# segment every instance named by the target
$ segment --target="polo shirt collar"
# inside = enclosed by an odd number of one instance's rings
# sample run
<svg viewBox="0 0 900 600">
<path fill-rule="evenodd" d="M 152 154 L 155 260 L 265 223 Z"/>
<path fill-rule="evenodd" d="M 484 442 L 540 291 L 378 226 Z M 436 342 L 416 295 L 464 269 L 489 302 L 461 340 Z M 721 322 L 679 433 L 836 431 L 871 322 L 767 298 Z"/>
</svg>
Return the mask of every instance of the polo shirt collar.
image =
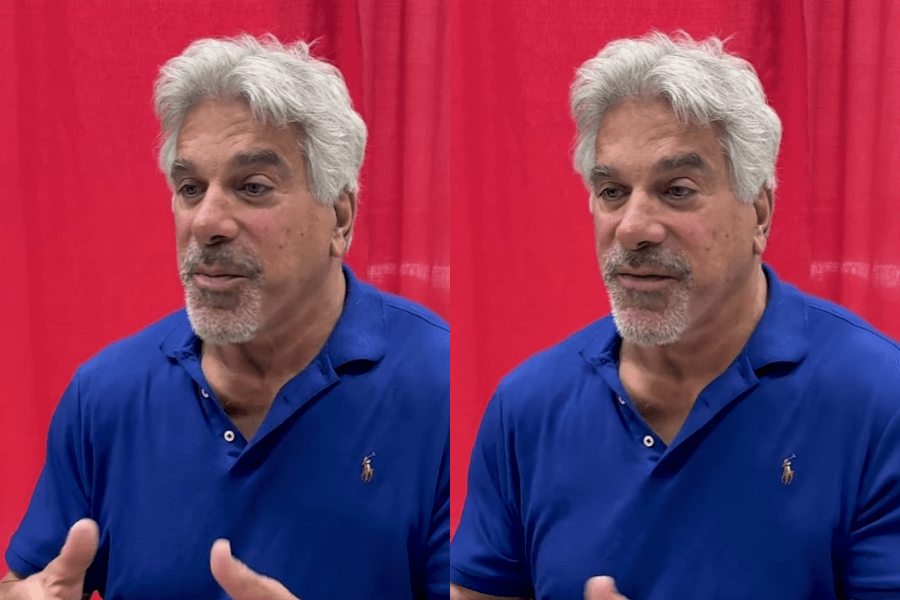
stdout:
<svg viewBox="0 0 900 600">
<path fill-rule="evenodd" d="M 795 287 L 781 281 L 768 265 L 762 265 L 768 281 L 768 298 L 766 308 L 761 319 L 746 345 L 745 350 L 754 371 L 773 363 L 798 363 L 805 357 L 809 346 L 808 319 L 805 299 Z"/>
<path fill-rule="evenodd" d="M 768 283 L 768 300 L 762 317 L 742 352 L 746 355 L 754 371 L 773 363 L 799 363 L 807 353 L 809 341 L 806 306 L 803 296 L 795 287 L 782 282 L 768 265 L 762 264 Z M 622 340 L 610 316 L 599 322 L 595 333 L 587 342 L 580 353 L 590 363 L 597 365 L 601 363 L 617 364 Z"/>
<path fill-rule="evenodd" d="M 344 307 L 339 320 L 326 343 L 325 349 L 334 368 L 355 361 L 378 362 L 384 355 L 387 348 L 387 339 L 385 306 L 382 294 L 374 287 L 358 280 L 352 270 L 345 265 L 343 269 L 347 284 L 347 292 Z"/>
<path fill-rule="evenodd" d="M 342 268 L 347 284 L 345 303 L 337 324 L 326 342 L 322 355 L 326 356 L 332 367 L 336 369 L 345 364 L 355 361 L 377 362 L 384 356 L 387 345 L 387 337 L 384 301 L 380 292 L 370 285 L 359 281 L 351 269 L 345 264 Z M 200 340 L 193 331 L 187 318 L 186 311 L 182 310 L 176 319 L 176 323 L 163 338 L 159 346 L 164 354 L 174 359 L 186 358 L 192 356 L 199 357 L 201 345 Z"/>
</svg>

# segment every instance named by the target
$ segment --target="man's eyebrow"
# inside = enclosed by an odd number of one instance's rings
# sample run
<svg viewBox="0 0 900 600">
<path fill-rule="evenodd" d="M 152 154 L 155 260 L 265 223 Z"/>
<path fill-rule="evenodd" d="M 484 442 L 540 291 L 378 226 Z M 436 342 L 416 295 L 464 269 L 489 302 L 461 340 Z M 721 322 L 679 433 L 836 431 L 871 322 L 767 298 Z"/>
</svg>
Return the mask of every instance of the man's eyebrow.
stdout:
<svg viewBox="0 0 900 600">
<path fill-rule="evenodd" d="M 184 159 L 176 159 L 173 163 L 170 170 L 170 178 L 174 181 L 178 175 L 188 172 L 191 172 L 195 170 L 193 163 Z"/>
<path fill-rule="evenodd" d="M 661 171 L 670 171 L 682 169 L 692 169 L 708 173 L 712 173 L 713 171 L 710 165 L 698 154 L 693 152 L 674 156 L 661 158 L 656 165 L 656 170 Z"/>
<path fill-rule="evenodd" d="M 613 166 L 598 164 L 591 168 L 589 180 L 593 186 L 599 180 L 605 178 L 615 178 L 618 172 Z"/>
<path fill-rule="evenodd" d="M 289 173 L 288 167 L 284 160 L 274 151 L 270 150 L 259 150 L 261 151 L 241 152 L 237 153 L 232 157 L 231 162 L 235 167 L 263 166 L 273 166 L 285 173 Z"/>
</svg>

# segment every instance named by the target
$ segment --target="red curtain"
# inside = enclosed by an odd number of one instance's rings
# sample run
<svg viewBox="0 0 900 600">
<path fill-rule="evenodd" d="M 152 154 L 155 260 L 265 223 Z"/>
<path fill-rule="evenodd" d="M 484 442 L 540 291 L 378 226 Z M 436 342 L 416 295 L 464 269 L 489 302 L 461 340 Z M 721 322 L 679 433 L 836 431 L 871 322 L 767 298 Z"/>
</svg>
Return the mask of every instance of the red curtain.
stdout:
<svg viewBox="0 0 900 600">
<path fill-rule="evenodd" d="M 900 172 L 900 5 L 890 0 L 575 0 L 346 0 L 145 0 L 140 2 L 17 0 L 0 3 L 0 175 L 0 235 L 5 253 L 0 310 L 4 342 L 0 359 L 0 545 L 3 549 L 23 512 L 41 466 L 49 416 L 75 367 L 105 345 L 181 306 L 168 191 L 155 166 L 156 125 L 151 106 L 151 86 L 157 67 L 197 37 L 272 32 L 284 40 L 319 38 L 319 52 L 340 67 L 371 132 L 362 181 L 360 220 L 349 262 L 363 278 L 431 306 L 452 322 L 452 498 L 455 524 L 464 498 L 466 464 L 482 410 L 500 377 L 522 359 L 605 314 L 609 308 L 595 262 L 586 191 L 569 164 L 573 127 L 568 116 L 567 93 L 575 68 L 613 38 L 684 29 L 696 37 L 733 36 L 729 47 L 752 61 L 785 125 L 773 235 L 766 257 L 784 279 L 846 305 L 893 337 L 900 335 L 900 194 L 890 175 Z M 450 301 L 450 253 L 457 276 Z"/>
<path fill-rule="evenodd" d="M 152 84 L 161 63 L 181 52 L 194 38 L 272 32 L 284 41 L 319 39 L 317 53 L 342 69 L 356 106 L 368 124 L 370 135 L 363 172 L 359 221 L 348 261 L 357 274 L 387 290 L 410 297 L 449 317 L 449 206 L 453 196 L 446 177 L 446 140 L 462 135 L 452 114 L 460 105 L 447 78 L 459 72 L 448 36 L 452 8 L 441 3 L 394 0 L 327 1 L 323 0 L 150 0 L 133 2 L 20 0 L 0 3 L 0 187 L 0 237 L 5 255 L 0 280 L 0 326 L 4 341 L 0 357 L 0 546 L 3 550 L 23 514 L 42 465 L 49 417 L 75 368 L 101 348 L 182 306 L 168 188 L 155 166 L 157 124 L 152 109 Z"/>
<path fill-rule="evenodd" d="M 804 290 L 842 303 L 894 338 L 900 337 L 900 188 L 896 184 L 900 163 L 900 3 L 890 0 L 630 0 L 626 2 L 530 0 L 519 2 L 474 0 L 466 5 L 463 52 L 467 143 L 460 164 L 466 175 L 457 181 L 451 235 L 453 247 L 452 458 L 453 523 L 457 523 L 465 493 L 465 471 L 482 411 L 500 377 L 529 355 L 552 344 L 608 312 L 608 304 L 596 264 L 587 192 L 570 165 L 574 128 L 568 115 L 567 94 L 576 68 L 612 39 L 645 34 L 650 28 L 668 32 L 683 28 L 697 39 L 713 34 L 732 38 L 728 47 L 753 63 L 784 126 L 772 237 L 765 258 L 782 277 Z"/>
</svg>

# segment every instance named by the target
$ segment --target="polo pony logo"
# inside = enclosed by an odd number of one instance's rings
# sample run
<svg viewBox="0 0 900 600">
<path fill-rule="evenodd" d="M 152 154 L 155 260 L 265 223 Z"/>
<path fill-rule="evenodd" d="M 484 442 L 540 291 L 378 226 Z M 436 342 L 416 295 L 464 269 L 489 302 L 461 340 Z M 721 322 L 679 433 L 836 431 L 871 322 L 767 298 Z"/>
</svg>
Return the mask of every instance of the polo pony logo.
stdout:
<svg viewBox="0 0 900 600">
<path fill-rule="evenodd" d="M 782 465 L 782 475 L 781 480 L 784 485 L 790 485 L 793 480 L 794 476 L 794 471 L 792 468 L 792 460 L 796 458 L 796 455 L 792 454 L 789 458 L 784 459 Z"/>
<path fill-rule="evenodd" d="M 362 467 L 361 480 L 366 483 L 369 483 L 372 479 L 374 475 L 375 471 L 371 464 L 371 459 L 375 456 L 375 452 L 373 452 L 364 458 L 361 464 Z"/>
</svg>

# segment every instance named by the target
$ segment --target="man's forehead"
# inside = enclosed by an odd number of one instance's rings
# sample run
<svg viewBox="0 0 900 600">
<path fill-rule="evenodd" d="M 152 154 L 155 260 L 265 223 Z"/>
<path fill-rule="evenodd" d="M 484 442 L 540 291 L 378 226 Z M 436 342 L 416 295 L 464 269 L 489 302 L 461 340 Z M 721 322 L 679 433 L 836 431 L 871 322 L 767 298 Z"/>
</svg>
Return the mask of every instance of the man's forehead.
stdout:
<svg viewBox="0 0 900 600">
<path fill-rule="evenodd" d="M 244 100 L 236 99 L 207 99 L 197 102 L 186 114 L 179 128 L 175 142 L 180 154 L 183 146 L 212 143 L 222 147 L 234 145 L 255 149 L 259 146 L 280 149 L 280 154 L 285 155 L 285 149 L 297 145 L 300 131 L 296 125 L 280 125 L 262 115 L 257 115 Z"/>
<path fill-rule="evenodd" d="M 714 126 L 704 127 L 680 121 L 668 105 L 661 102 L 633 102 L 613 109 L 605 116 L 598 129 L 595 145 L 595 166 L 592 170 L 591 179 L 619 175 L 621 171 L 636 168 L 650 172 L 663 172 L 688 169 L 712 174 L 724 159 L 718 135 L 718 129 Z"/>
<path fill-rule="evenodd" d="M 692 120 L 679 117 L 669 103 L 663 99 L 638 98 L 624 101 L 608 109 L 599 123 L 595 143 L 598 152 L 602 146 L 631 143 L 636 140 L 646 141 L 655 139 L 664 140 L 678 140 L 689 143 L 706 143 L 711 140 L 717 140 L 720 132 L 717 124 L 701 125 Z"/>
</svg>

